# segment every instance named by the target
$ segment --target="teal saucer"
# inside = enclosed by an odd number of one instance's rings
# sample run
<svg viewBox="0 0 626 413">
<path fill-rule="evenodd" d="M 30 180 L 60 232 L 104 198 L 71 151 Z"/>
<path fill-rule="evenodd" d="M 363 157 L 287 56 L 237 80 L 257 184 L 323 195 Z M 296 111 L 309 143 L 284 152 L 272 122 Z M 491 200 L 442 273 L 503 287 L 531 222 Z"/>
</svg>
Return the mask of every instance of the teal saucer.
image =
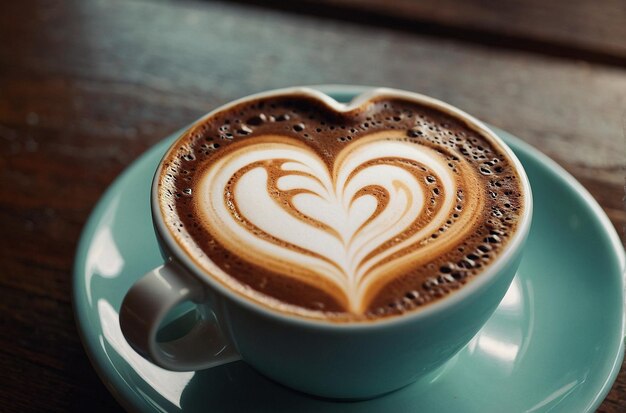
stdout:
<svg viewBox="0 0 626 413">
<path fill-rule="evenodd" d="M 152 148 L 127 169 L 106 192 L 94 210 L 84 230 L 77 253 L 74 271 L 74 307 L 79 332 L 93 365 L 109 390 L 127 410 L 141 412 L 309 412 L 592 412 L 599 406 L 614 382 L 623 358 L 624 316 L 624 250 L 614 229 L 605 214 L 585 189 L 552 160 L 504 131 L 496 130 L 515 152 L 525 167 L 531 183 L 535 202 L 533 222 L 524 259 L 510 289 L 493 316 L 467 347 L 434 376 L 377 399 L 358 402 L 336 402 L 315 398 L 290 390 L 264 378 L 241 361 L 198 372 L 171 372 L 152 365 L 133 351 L 122 336 L 118 319 L 120 304 L 127 290 L 145 272 L 162 263 L 150 216 L 149 195 L 152 176 L 160 159 L 175 136 L 171 136 Z M 362 89 L 354 87 L 324 87 L 324 91 L 339 100 L 348 100 Z"/>
</svg>

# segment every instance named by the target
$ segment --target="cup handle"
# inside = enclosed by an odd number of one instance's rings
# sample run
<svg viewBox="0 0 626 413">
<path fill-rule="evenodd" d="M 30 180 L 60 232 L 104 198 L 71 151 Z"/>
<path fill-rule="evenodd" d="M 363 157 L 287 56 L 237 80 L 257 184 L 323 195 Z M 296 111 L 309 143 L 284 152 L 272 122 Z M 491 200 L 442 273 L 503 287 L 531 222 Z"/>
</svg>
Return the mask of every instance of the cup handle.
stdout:
<svg viewBox="0 0 626 413">
<path fill-rule="evenodd" d="M 202 304 L 210 301 L 205 289 L 201 283 L 176 264 L 169 262 L 148 272 L 130 288 L 122 303 L 120 313 L 120 327 L 127 341 L 139 354 L 161 367 L 174 371 L 187 371 L 205 369 L 241 359 L 230 338 L 219 325 L 219 321 L 202 319 L 196 322 L 190 331 L 182 337 L 168 342 L 157 342 L 157 333 L 166 315 L 179 304 L 186 301 Z"/>
</svg>

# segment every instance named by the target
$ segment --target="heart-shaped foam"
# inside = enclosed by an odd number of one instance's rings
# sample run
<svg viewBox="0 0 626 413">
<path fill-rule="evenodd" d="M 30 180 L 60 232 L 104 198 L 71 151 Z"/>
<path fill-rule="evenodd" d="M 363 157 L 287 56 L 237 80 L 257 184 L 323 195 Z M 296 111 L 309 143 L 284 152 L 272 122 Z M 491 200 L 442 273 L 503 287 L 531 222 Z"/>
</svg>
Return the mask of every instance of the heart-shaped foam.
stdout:
<svg viewBox="0 0 626 413">
<path fill-rule="evenodd" d="M 480 198 L 466 200 L 462 214 L 455 219 L 454 230 L 442 231 L 450 226 L 451 212 L 456 204 L 461 175 L 463 187 L 475 185 L 475 172 L 462 163 L 450 165 L 444 152 L 410 141 L 405 132 L 389 130 L 370 134 L 347 144 L 334 158 L 334 163 L 326 162 L 306 143 L 288 136 L 260 136 L 230 145 L 228 151 L 204 171 L 195 193 L 197 209 L 212 236 L 228 249 L 246 261 L 256 263 L 277 273 L 320 287 L 333 296 L 351 312 L 361 315 L 375 292 L 396 276 L 422 264 L 448 248 L 467 235 L 472 225 L 465 225 L 481 208 Z"/>
</svg>

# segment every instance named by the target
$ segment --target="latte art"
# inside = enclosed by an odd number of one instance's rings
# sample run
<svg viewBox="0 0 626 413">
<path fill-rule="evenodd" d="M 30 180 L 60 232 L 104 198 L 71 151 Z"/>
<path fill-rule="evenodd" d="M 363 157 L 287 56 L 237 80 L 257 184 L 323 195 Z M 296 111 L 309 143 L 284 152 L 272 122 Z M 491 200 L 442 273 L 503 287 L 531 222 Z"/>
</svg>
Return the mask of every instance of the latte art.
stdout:
<svg viewBox="0 0 626 413">
<path fill-rule="evenodd" d="M 341 113 L 314 96 L 273 97 L 242 105 L 217 114 L 187 133 L 180 141 L 179 149 L 169 153 L 160 188 L 161 208 L 176 239 L 212 277 L 249 298 L 282 311 L 337 320 L 363 320 L 403 313 L 452 293 L 491 263 L 515 229 L 522 203 L 519 178 L 496 143 L 446 114 L 403 99 L 381 97 Z"/>
<path fill-rule="evenodd" d="M 296 140 L 280 136 L 262 136 L 229 153 L 208 167 L 197 185 L 196 206 L 206 230 L 230 250 L 246 260 L 260 261 L 277 272 L 282 272 L 289 268 L 289 276 L 310 284 L 322 278 L 330 294 L 352 312 L 359 314 L 364 313 L 371 288 L 379 282 L 420 263 L 443 246 L 463 238 L 470 227 L 462 224 L 468 219 L 460 217 L 455 224 L 456 230 L 446 231 L 435 240 L 431 236 L 451 218 L 456 203 L 457 175 L 450 170 L 445 159 L 430 148 L 402 141 L 404 133 L 386 131 L 362 138 L 350 144 L 339 153 L 331 171 L 316 153 Z M 481 205 L 475 202 L 462 214 L 471 216 Z M 471 169 L 467 168 L 465 179 L 472 185 L 476 185 Z"/>
</svg>

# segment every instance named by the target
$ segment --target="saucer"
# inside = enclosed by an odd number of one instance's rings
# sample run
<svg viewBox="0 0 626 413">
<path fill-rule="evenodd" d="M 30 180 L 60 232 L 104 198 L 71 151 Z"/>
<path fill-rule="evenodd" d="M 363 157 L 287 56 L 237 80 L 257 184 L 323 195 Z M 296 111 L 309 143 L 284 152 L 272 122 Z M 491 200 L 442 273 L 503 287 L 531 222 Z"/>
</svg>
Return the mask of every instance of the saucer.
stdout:
<svg viewBox="0 0 626 413">
<path fill-rule="evenodd" d="M 73 293 L 75 316 L 84 346 L 96 371 L 120 404 L 130 411 L 143 412 L 295 412 L 462 412 L 594 412 L 611 388 L 622 363 L 624 328 L 624 250 L 612 225 L 595 200 L 575 179 L 542 153 L 507 133 L 494 128 L 500 137 L 510 145 L 525 167 L 533 189 L 534 217 L 523 261 L 509 290 L 493 316 L 471 342 L 435 375 L 380 398 L 357 402 L 337 402 L 311 397 L 288 389 L 265 378 L 241 360 L 199 372 L 170 372 L 151 364 L 132 350 L 121 333 L 118 316 L 121 301 L 131 285 L 147 271 L 163 263 L 150 217 L 149 195 L 152 176 L 162 156 L 177 135 L 173 135 L 153 147 L 130 166 L 110 187 L 95 208 L 82 234 L 74 267 Z M 346 101 L 364 89 L 358 87 L 328 86 L 320 89 L 341 101 Z M 195 317 L 193 309 L 183 308 L 172 317 L 174 326 Z"/>
</svg>

